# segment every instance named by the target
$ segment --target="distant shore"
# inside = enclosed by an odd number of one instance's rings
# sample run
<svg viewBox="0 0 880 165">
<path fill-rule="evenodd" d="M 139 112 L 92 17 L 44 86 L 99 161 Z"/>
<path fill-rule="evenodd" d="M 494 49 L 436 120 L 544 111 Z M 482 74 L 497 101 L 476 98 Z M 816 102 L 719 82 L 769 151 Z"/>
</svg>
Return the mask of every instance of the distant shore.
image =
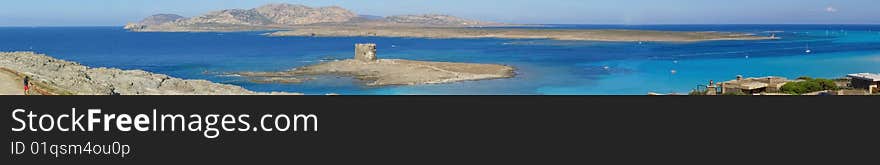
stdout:
<svg viewBox="0 0 880 165">
<path fill-rule="evenodd" d="M 279 4 L 268 4 L 251 9 L 229 9 L 210 12 L 200 16 L 188 17 L 172 14 L 157 14 L 148 17 L 139 22 L 126 24 L 124 29 L 135 32 L 221 32 L 244 31 L 282 31 L 267 34 L 270 36 L 347 37 L 398 37 L 421 38 L 461 39 L 484 38 L 525 39 L 546 39 L 572 41 L 652 42 L 691 42 L 725 40 L 757 40 L 776 39 L 775 35 L 767 37 L 744 33 L 716 32 L 692 32 L 612 29 L 603 30 L 561 29 L 539 28 L 544 25 L 527 25 L 475 20 L 448 15 L 434 14 L 421 14 L 399 15 L 383 17 L 358 15 L 352 11 L 336 6 L 315 8 L 297 4 L 277 3 Z M 510 27 L 538 27 L 527 29 Z"/>
<path fill-rule="evenodd" d="M 690 32 L 646 30 L 628 30 L 614 29 L 598 30 L 562 29 L 520 28 L 473 28 L 451 27 L 425 27 L 381 26 L 297 26 L 293 27 L 271 26 L 238 26 L 228 25 L 226 26 L 196 26 L 192 27 L 170 26 L 152 26 L 130 31 L 139 32 L 228 32 L 251 31 L 278 31 L 265 34 L 271 37 L 285 37 L 289 36 L 308 37 L 393 37 L 416 38 L 447 39 L 468 39 L 491 38 L 514 39 L 546 39 L 566 41 L 596 41 L 619 42 L 691 42 L 733 40 L 762 40 L 779 39 L 774 37 L 757 35 L 745 33 L 719 32 L 710 31 Z"/>
<path fill-rule="evenodd" d="M 584 30 L 530 29 L 508 28 L 442 28 L 420 27 L 354 27 L 332 26 L 307 26 L 288 31 L 281 31 L 266 34 L 273 37 L 294 36 L 325 37 L 366 37 L 370 36 L 387 37 L 435 38 L 444 39 L 496 38 L 511 39 L 546 39 L 572 41 L 599 41 L 622 42 L 691 42 L 725 40 L 767 40 L 776 38 L 743 33 L 713 32 L 685 32 L 638 30 Z"/>
</svg>

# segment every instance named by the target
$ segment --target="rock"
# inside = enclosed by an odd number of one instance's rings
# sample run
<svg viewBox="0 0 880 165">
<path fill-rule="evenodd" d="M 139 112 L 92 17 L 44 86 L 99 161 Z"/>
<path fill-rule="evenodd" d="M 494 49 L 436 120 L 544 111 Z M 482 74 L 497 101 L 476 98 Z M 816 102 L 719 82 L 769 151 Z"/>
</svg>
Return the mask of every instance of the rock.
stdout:
<svg viewBox="0 0 880 165">
<path fill-rule="evenodd" d="M 173 14 L 157 14 L 150 16 L 137 23 L 137 24 L 147 26 L 158 25 L 176 21 L 182 19 L 186 18 L 184 17 L 179 15 Z"/>
<path fill-rule="evenodd" d="M 129 23 L 124 26 L 124 29 L 134 31 L 139 31 L 143 30 L 148 26 L 144 25 L 132 23 Z"/>
<path fill-rule="evenodd" d="M 144 19 L 137 23 L 130 23 L 125 25 L 124 29 L 130 30 L 133 31 L 140 31 L 145 29 L 149 26 L 155 26 L 164 24 L 172 22 L 186 18 L 184 17 L 179 15 L 171 14 L 157 14 L 148 17 Z"/>
<path fill-rule="evenodd" d="M 238 86 L 214 83 L 206 80 L 186 80 L 165 75 L 152 73 L 140 70 L 123 70 L 112 68 L 91 68 L 72 62 L 57 59 L 41 54 L 36 54 L 32 52 L 0 52 L 0 67 L 16 71 L 28 75 L 34 80 L 48 85 L 53 89 L 55 94 L 94 95 L 114 95 L 118 94 L 125 95 L 250 95 L 273 94 L 295 94 L 293 93 L 261 93 L 250 91 Z"/>
</svg>

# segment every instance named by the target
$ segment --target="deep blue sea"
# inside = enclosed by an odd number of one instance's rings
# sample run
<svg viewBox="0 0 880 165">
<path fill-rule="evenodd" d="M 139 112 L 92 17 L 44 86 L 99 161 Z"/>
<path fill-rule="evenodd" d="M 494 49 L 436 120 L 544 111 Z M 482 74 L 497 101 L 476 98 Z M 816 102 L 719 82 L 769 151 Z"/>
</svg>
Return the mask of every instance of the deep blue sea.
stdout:
<svg viewBox="0 0 880 165">
<path fill-rule="evenodd" d="M 137 33 L 124 31 L 121 27 L 0 27 L 0 51 L 33 51 L 95 67 L 110 67 L 126 69 L 139 69 L 187 79 L 204 79 L 216 82 L 238 85 L 254 91 L 282 91 L 312 94 L 376 94 L 380 95 L 439 94 L 512 94 L 643 95 L 649 92 L 666 93 L 685 93 L 710 80 L 725 81 L 742 74 L 747 77 L 770 76 L 782 76 L 792 78 L 803 76 L 838 78 L 850 73 L 880 72 L 880 25 L 650 25 L 638 26 L 616 25 L 554 25 L 553 28 L 574 29 L 631 29 L 648 30 L 744 32 L 767 36 L 774 32 L 782 40 L 744 41 L 716 41 L 691 43 L 558 41 L 546 40 L 476 39 L 427 39 L 371 37 L 337 37 L 323 38 L 301 37 L 268 37 L 260 35 L 267 32 L 201 33 Z M 507 64 L 518 68 L 516 78 L 429 85 L 374 87 L 368 87 L 350 78 L 326 76 L 301 84 L 255 84 L 242 77 L 230 76 L 222 73 L 245 71 L 279 71 L 318 63 L 322 60 L 352 58 L 354 43 L 378 43 L 378 58 L 395 58 L 437 61 Z"/>
</svg>

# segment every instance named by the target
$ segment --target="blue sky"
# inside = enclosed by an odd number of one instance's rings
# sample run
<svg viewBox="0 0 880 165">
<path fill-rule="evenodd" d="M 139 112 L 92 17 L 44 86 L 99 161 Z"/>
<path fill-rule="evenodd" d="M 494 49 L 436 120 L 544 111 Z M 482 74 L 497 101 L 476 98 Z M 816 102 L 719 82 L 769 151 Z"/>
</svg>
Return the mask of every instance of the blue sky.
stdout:
<svg viewBox="0 0 880 165">
<path fill-rule="evenodd" d="M 516 23 L 555 24 L 880 24 L 880 0 L 3 0 L 0 4 L 0 26 L 115 26 L 137 21 L 144 17 L 157 13 L 167 13 L 178 14 L 189 17 L 220 9 L 235 8 L 252 8 L 268 3 L 277 3 L 281 2 L 319 6 L 335 5 L 350 9 L 360 14 L 380 15 L 413 14 L 423 13 L 448 14 L 483 20 Z"/>
</svg>

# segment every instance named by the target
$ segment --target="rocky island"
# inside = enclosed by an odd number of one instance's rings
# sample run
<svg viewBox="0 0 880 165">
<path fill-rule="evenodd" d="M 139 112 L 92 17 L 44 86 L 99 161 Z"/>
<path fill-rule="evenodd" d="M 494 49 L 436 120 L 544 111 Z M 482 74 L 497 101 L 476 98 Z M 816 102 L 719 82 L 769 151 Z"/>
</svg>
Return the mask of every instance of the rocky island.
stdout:
<svg viewBox="0 0 880 165">
<path fill-rule="evenodd" d="M 453 82 L 507 78 L 513 77 L 515 69 L 509 66 L 492 64 L 482 64 L 462 63 L 418 61 L 397 59 L 377 59 L 375 52 L 375 44 L 358 44 L 356 47 L 356 54 L 354 59 L 343 60 L 323 63 L 315 65 L 297 68 L 291 70 L 278 72 L 245 72 L 235 73 L 238 75 L 260 79 L 294 81 L 308 79 L 302 77 L 317 75 L 337 75 L 353 77 L 364 82 L 369 86 L 407 85 L 447 83 Z"/>
<path fill-rule="evenodd" d="M 137 32 L 211 32 L 234 31 L 280 30 L 267 36 L 314 36 L 339 37 L 362 36 L 397 37 L 432 38 L 494 38 L 517 39 L 542 39 L 588 41 L 647 41 L 670 42 L 687 42 L 721 40 L 762 40 L 775 38 L 742 33 L 712 32 L 684 32 L 633 30 L 564 30 L 544 28 L 513 28 L 520 26 L 539 26 L 537 25 L 521 25 L 481 21 L 440 14 L 400 15 L 382 17 L 359 15 L 349 10 L 335 6 L 314 8 L 302 5 L 284 4 L 270 4 L 251 9 L 230 9 L 211 12 L 204 15 L 189 18 L 185 18 L 170 14 L 162 14 L 149 17 L 140 22 L 126 25 L 125 29 Z"/>
<path fill-rule="evenodd" d="M 286 4 L 270 4 L 251 9 L 229 9 L 210 12 L 204 15 L 188 18 L 179 17 L 172 14 L 159 14 L 151 16 L 137 23 L 131 23 L 125 26 L 127 30 L 139 32 L 187 32 L 236 31 L 294 29 L 305 26 L 367 26 L 374 27 L 378 26 L 395 27 L 422 27 L 426 26 L 437 27 L 468 27 L 491 26 L 503 26 L 507 24 L 478 21 L 446 15 L 401 15 L 385 17 L 380 17 L 364 15 L 358 15 L 349 10 L 335 6 L 314 8 L 302 5 Z"/>
<path fill-rule="evenodd" d="M 140 70 L 125 70 L 110 68 L 92 68 L 73 62 L 53 58 L 46 55 L 29 52 L 0 52 L 0 71 L 7 75 L 14 75 L 12 79 L 20 79 L 26 76 L 30 77 L 35 94 L 50 95 L 267 95 L 271 94 L 290 95 L 297 93 L 263 93 L 251 91 L 238 86 L 214 83 L 206 80 L 186 80 Z M 21 81 L 1 79 L 0 81 L 15 81 L 14 84 L 21 84 Z"/>
</svg>

